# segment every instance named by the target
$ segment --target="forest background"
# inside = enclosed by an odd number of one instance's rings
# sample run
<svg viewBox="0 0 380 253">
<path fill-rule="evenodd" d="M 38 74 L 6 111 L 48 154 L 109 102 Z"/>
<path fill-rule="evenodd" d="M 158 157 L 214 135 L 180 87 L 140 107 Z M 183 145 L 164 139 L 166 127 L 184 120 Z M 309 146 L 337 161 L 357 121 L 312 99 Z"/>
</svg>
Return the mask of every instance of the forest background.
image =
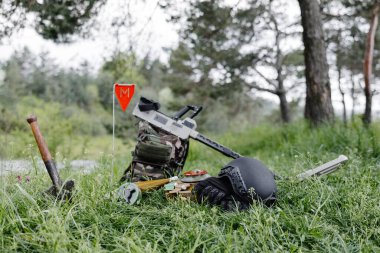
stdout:
<svg viewBox="0 0 380 253">
<path fill-rule="evenodd" d="M 17 5 L 4 1 L 2 7 L 1 51 L 5 58 L 1 61 L 0 82 L 0 137 L 2 143 L 10 143 L 0 147 L 0 158 L 14 158 L 26 156 L 25 149 L 33 140 L 24 118 L 29 113 L 36 113 L 39 117 L 53 153 L 59 152 L 58 156 L 76 158 L 93 158 L 110 152 L 112 127 L 112 85 L 116 82 L 137 84 L 137 91 L 132 106 L 142 94 L 161 102 L 164 111 L 171 113 L 187 104 L 203 105 L 205 109 L 199 117 L 198 124 L 200 130 L 217 134 L 233 131 L 240 131 L 261 123 L 282 124 L 307 118 L 305 111 L 306 86 L 301 17 L 297 1 L 191 1 L 184 3 L 177 1 L 164 1 L 139 3 L 131 1 L 111 4 L 106 1 L 65 1 L 72 11 L 66 12 L 59 4 L 47 1 L 43 4 L 20 1 Z M 375 4 L 370 1 L 337 1 L 321 1 L 320 8 L 328 66 L 329 80 L 335 112 L 334 120 L 348 123 L 363 118 L 365 98 L 363 66 L 367 37 Z M 28 44 L 35 48 L 34 41 L 25 41 L 25 47 L 20 48 L 18 36 L 26 29 L 31 29 L 42 38 L 57 45 L 74 45 L 84 40 L 95 40 L 99 27 L 107 30 L 113 41 L 104 58 L 94 51 L 94 61 L 88 59 L 62 63 L 47 50 L 29 50 Z M 133 145 L 136 122 L 130 114 L 117 109 L 116 118 L 116 133 L 121 153 L 126 153 L 124 145 Z M 157 35 L 149 29 L 155 19 L 155 15 L 161 15 L 170 26 L 162 29 L 172 29 L 178 35 L 177 40 L 172 47 L 155 49 L 154 42 L 148 39 Z M 380 115 L 379 97 L 377 92 L 380 73 L 379 49 L 380 29 L 375 30 L 373 72 L 371 76 L 372 114 L 376 121 Z M 134 5 L 150 8 L 153 12 L 134 12 Z M 121 10 L 112 17 L 105 18 L 115 6 Z M 12 42 L 19 46 L 12 48 Z M 54 18 L 59 14 L 61 19 Z"/>
</svg>

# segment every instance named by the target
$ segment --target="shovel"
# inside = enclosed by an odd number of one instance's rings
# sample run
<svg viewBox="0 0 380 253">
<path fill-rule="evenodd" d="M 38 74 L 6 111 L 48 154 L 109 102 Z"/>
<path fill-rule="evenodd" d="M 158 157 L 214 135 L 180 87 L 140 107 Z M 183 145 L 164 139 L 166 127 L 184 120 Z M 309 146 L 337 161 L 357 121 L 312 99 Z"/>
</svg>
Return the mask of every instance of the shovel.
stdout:
<svg viewBox="0 0 380 253">
<path fill-rule="evenodd" d="M 60 177 L 54 161 L 49 151 L 46 143 L 39 128 L 37 120 L 37 116 L 32 115 L 27 118 L 27 121 L 30 125 L 38 147 L 43 161 L 47 171 L 53 184 L 45 193 L 52 195 L 60 199 L 71 200 L 72 192 L 74 188 L 74 180 L 68 180 L 63 182 Z"/>
</svg>

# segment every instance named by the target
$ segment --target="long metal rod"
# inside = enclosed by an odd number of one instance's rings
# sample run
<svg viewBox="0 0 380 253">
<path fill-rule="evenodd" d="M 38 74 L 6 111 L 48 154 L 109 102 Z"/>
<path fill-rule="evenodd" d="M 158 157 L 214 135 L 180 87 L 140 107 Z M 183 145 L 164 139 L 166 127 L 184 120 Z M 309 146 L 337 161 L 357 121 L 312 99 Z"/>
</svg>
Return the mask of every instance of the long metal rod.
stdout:
<svg viewBox="0 0 380 253">
<path fill-rule="evenodd" d="M 113 112 L 112 135 L 112 168 L 111 177 L 110 179 L 111 183 L 112 183 L 114 175 L 113 176 L 114 167 L 115 143 L 115 84 L 113 84 Z"/>
<path fill-rule="evenodd" d="M 198 133 L 195 137 L 191 137 L 200 142 L 227 156 L 232 158 L 235 159 L 242 157 L 239 153 L 237 153 L 230 149 L 210 139 L 205 136 Z"/>
<path fill-rule="evenodd" d="M 347 161 L 348 159 L 349 158 L 344 155 L 340 155 L 339 157 L 326 163 L 319 166 L 313 169 L 311 169 L 297 175 L 296 177 L 302 180 L 313 176 L 319 176 L 323 175 L 328 174 L 338 169 L 339 166 Z"/>
</svg>

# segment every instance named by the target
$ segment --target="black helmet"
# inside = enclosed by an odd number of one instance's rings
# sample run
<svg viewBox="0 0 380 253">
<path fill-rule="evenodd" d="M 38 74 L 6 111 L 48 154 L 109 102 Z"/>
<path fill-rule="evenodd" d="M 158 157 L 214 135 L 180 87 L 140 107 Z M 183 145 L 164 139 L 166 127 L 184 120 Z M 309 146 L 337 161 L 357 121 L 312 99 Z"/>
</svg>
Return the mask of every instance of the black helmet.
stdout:
<svg viewBox="0 0 380 253">
<path fill-rule="evenodd" d="M 264 165 L 258 160 L 244 157 L 240 157 L 232 161 L 225 166 L 220 172 L 218 176 L 221 178 L 227 177 L 232 185 L 233 190 L 241 199 L 250 203 L 254 200 L 258 200 L 263 201 L 263 203 L 267 205 L 271 205 L 275 202 L 277 189 L 276 184 L 274 178 L 274 174 Z"/>
</svg>

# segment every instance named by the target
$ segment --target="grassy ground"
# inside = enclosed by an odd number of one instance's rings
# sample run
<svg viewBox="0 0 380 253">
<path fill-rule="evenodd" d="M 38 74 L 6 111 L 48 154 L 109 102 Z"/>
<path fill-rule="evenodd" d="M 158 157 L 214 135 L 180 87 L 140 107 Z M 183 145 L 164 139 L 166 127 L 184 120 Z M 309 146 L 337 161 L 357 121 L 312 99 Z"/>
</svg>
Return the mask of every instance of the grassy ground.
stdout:
<svg viewBox="0 0 380 253">
<path fill-rule="evenodd" d="M 129 159 L 129 149 L 126 157 L 118 159 L 114 170 L 107 155 L 100 159 L 100 165 L 96 172 L 88 175 L 68 169 L 64 171 L 63 177 L 76 179 L 76 191 L 73 203 L 62 204 L 52 199 L 44 199 L 40 193 L 50 185 L 47 174 L 30 174 L 31 182 L 17 183 L 14 175 L 1 179 L 0 202 L 0 252 L 70 252 L 74 251 L 85 252 L 223 252 L 305 252 L 309 251 L 332 252 L 380 252 L 380 125 L 366 131 L 356 124 L 346 128 L 340 125 L 311 130 L 301 122 L 285 127 L 262 126 L 248 131 L 216 137 L 222 143 L 242 154 L 260 159 L 279 175 L 290 176 L 289 180 L 278 180 L 279 200 L 275 207 L 267 208 L 255 203 L 247 212 L 224 212 L 216 208 L 211 208 L 188 201 L 165 199 L 162 191 L 156 191 L 144 195 L 140 205 L 130 206 L 108 198 L 107 194 L 118 187 L 117 181 Z M 230 160 L 193 141 L 186 169 L 200 168 L 209 170 L 213 175 Z M 326 177 L 300 182 L 290 177 L 304 170 L 335 158 L 340 154 L 346 154 L 351 160 L 337 172 Z M 112 184 L 109 179 L 113 170 L 116 174 Z"/>
</svg>

